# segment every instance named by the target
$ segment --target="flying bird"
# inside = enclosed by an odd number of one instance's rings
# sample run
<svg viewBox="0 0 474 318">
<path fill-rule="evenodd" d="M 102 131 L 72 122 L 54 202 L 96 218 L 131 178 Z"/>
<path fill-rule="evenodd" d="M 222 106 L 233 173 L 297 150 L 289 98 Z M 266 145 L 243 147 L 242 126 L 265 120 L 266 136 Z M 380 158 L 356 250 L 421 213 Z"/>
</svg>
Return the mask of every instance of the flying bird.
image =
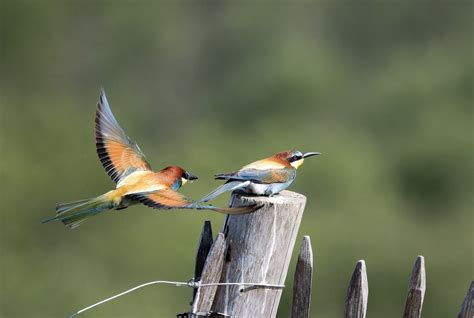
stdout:
<svg viewBox="0 0 474 318">
<path fill-rule="evenodd" d="M 256 161 L 245 166 L 236 172 L 219 174 L 215 175 L 215 179 L 222 180 L 227 180 L 227 182 L 217 188 L 199 201 L 202 202 L 208 202 L 221 194 L 228 191 L 239 191 L 244 193 L 268 196 L 272 196 L 289 187 L 296 177 L 296 171 L 303 163 L 305 158 L 321 154 L 318 152 L 313 152 L 303 153 L 296 150 L 280 152 L 270 157 Z"/>
<path fill-rule="evenodd" d="M 221 208 L 209 205 L 203 205 L 186 197 L 177 191 L 182 186 L 189 181 L 196 180 L 196 176 L 182 168 L 177 166 L 169 166 L 155 173 L 137 144 L 127 136 L 115 118 L 108 103 L 105 93 L 102 89 L 101 91 L 95 118 L 96 140 L 96 149 L 100 160 L 107 173 L 116 184 L 116 188 L 95 198 L 57 205 L 56 209 L 57 215 L 42 222 L 45 223 L 58 219 L 71 229 L 75 228 L 91 217 L 108 210 L 120 210 L 132 205 L 141 203 L 149 207 L 159 209 L 194 209 L 201 210 L 205 209 L 227 214 L 237 214 L 253 212 L 261 207 L 254 205 L 235 208 Z"/>
</svg>

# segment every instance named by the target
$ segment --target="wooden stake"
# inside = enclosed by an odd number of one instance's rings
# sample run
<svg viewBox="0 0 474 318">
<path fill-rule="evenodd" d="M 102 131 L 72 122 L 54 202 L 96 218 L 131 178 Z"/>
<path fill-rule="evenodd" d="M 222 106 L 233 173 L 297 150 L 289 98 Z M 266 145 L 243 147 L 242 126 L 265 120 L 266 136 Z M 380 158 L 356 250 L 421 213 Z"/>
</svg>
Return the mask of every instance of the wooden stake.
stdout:
<svg viewBox="0 0 474 318">
<path fill-rule="evenodd" d="M 473 300 L 474 296 L 474 281 L 472 281 L 468 290 L 465 298 L 463 304 L 462 304 L 460 313 L 458 314 L 458 318 L 470 318 L 474 317 L 474 304 Z"/>
<path fill-rule="evenodd" d="M 312 287 L 313 265 L 313 253 L 309 236 L 304 236 L 302 242 L 294 276 L 293 296 L 292 311 L 292 318 L 309 318 L 310 316 L 311 293 Z"/>
<path fill-rule="evenodd" d="M 263 204 L 262 208 L 253 213 L 238 215 L 228 215 L 225 220 L 224 227 L 228 249 L 220 281 L 232 283 L 262 283 L 280 285 L 284 284 L 294 245 L 306 202 L 306 198 L 299 194 L 288 191 L 283 191 L 278 195 L 271 197 L 262 197 L 233 194 L 230 206 L 235 207 L 252 204 Z M 248 287 L 240 286 L 220 286 L 217 290 L 212 310 L 234 317 L 264 317 L 268 318 L 276 316 L 282 290 L 278 289 Z"/>
<path fill-rule="evenodd" d="M 411 275 L 409 283 L 408 292 L 406 300 L 404 313 L 403 318 L 417 318 L 421 317 L 421 314 L 425 291 L 426 289 L 426 277 L 425 270 L 424 257 L 419 255 L 416 259 Z"/>
<path fill-rule="evenodd" d="M 360 259 L 357 263 L 353 273 L 347 293 L 345 311 L 345 318 L 365 318 L 366 314 L 367 305 L 368 299 L 368 285 L 365 261 Z"/>
<path fill-rule="evenodd" d="M 226 250 L 224 235 L 220 232 L 209 253 L 202 272 L 200 284 L 210 284 L 218 282 L 221 275 L 224 260 L 225 248 Z M 197 289 L 197 291 L 192 308 L 192 313 L 197 314 L 207 313 L 211 311 L 211 306 L 213 302 L 217 286 L 205 286 Z"/>
</svg>

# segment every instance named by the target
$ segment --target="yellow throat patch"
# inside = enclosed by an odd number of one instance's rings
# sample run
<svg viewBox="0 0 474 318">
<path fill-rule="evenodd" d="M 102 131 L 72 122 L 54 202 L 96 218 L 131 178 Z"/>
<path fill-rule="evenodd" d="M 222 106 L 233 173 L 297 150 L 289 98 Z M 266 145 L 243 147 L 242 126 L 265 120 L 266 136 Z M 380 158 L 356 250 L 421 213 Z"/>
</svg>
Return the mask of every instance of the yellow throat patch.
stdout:
<svg viewBox="0 0 474 318">
<path fill-rule="evenodd" d="M 292 167 L 293 166 L 296 170 L 297 169 L 303 164 L 304 160 L 304 158 L 303 158 L 301 159 L 300 159 L 296 161 L 290 163 Z"/>
</svg>

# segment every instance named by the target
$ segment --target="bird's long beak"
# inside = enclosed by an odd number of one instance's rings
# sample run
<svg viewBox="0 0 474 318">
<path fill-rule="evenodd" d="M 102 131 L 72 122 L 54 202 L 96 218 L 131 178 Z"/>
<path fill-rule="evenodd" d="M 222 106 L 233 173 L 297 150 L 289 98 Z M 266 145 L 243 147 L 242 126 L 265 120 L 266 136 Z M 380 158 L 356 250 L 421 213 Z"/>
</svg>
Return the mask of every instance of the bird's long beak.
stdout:
<svg viewBox="0 0 474 318">
<path fill-rule="evenodd" d="M 193 180 L 197 180 L 198 178 L 197 176 L 192 174 L 193 173 L 187 172 L 187 176 L 186 176 L 188 180 L 192 181 Z"/>
<path fill-rule="evenodd" d="M 305 158 L 313 156 L 321 155 L 321 153 L 317 152 L 307 152 L 309 153 L 305 153 L 303 156 L 303 158 Z"/>
</svg>

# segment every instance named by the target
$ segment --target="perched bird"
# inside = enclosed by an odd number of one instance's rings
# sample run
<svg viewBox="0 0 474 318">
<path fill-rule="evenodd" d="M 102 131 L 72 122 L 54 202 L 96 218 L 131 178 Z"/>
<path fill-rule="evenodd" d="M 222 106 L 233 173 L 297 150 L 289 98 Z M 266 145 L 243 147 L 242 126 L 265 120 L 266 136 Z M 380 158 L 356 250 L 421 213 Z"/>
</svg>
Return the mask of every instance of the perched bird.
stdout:
<svg viewBox="0 0 474 318">
<path fill-rule="evenodd" d="M 202 205 L 185 197 L 182 193 L 175 192 L 187 182 L 197 179 L 193 174 L 177 166 L 170 166 L 154 173 L 137 144 L 128 137 L 120 126 L 112 113 L 103 89 L 100 95 L 95 121 L 96 135 L 96 150 L 102 164 L 108 174 L 116 184 L 116 188 L 98 197 L 64 204 L 59 204 L 56 208 L 57 215 L 44 221 L 44 223 L 56 220 L 61 221 L 71 229 L 77 227 L 90 217 L 111 209 L 117 210 L 124 209 L 131 205 L 141 203 L 153 208 L 162 209 L 206 209 L 228 214 L 236 214 L 252 212 L 260 207 L 255 205 L 236 208 L 220 208 L 209 205 Z"/>
<path fill-rule="evenodd" d="M 305 158 L 321 154 L 317 152 L 309 152 L 304 154 L 299 151 L 294 150 L 280 152 L 270 157 L 249 164 L 243 167 L 238 171 L 230 173 L 224 173 L 215 175 L 215 179 L 227 180 L 227 182 L 216 189 L 200 200 L 200 202 L 208 202 L 221 194 L 228 191 L 238 191 L 250 194 L 272 196 L 289 187 L 296 177 L 296 171 L 302 164 Z"/>
</svg>

